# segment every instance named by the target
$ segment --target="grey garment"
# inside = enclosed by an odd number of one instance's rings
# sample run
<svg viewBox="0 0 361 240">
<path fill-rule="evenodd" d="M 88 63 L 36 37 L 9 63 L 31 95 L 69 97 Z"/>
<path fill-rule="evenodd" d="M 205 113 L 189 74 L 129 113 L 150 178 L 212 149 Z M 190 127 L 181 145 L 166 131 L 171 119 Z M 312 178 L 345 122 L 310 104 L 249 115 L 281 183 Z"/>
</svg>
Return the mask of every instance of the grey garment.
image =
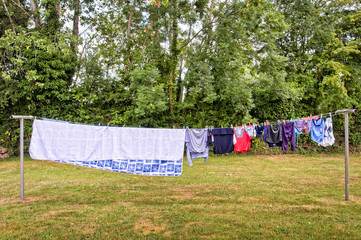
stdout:
<svg viewBox="0 0 361 240">
<path fill-rule="evenodd" d="M 266 142 L 270 143 L 271 144 L 276 144 L 282 142 L 282 129 L 281 124 L 277 123 L 277 127 L 275 130 L 272 124 L 269 124 L 267 129 L 267 133 Z"/>
<path fill-rule="evenodd" d="M 330 117 L 331 118 L 326 118 L 325 121 L 324 126 L 325 124 L 324 131 L 324 136 L 323 141 L 318 144 L 325 147 L 329 146 L 332 146 L 335 142 L 335 140 L 333 132 L 333 127 L 332 118 Z"/>
<path fill-rule="evenodd" d="M 208 130 L 206 129 L 188 129 L 186 132 L 186 139 L 187 151 L 188 149 L 190 153 L 200 153 L 204 152 L 207 144 L 207 138 Z"/>
</svg>

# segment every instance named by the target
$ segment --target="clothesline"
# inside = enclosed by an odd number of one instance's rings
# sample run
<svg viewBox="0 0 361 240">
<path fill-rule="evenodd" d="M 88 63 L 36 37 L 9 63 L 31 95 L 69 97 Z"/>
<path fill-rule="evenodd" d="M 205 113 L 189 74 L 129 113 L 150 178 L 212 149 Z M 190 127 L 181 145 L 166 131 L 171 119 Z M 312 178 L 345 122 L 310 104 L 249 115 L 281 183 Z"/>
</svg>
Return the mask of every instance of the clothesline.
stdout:
<svg viewBox="0 0 361 240">
<path fill-rule="evenodd" d="M 349 138 L 348 121 L 349 113 L 356 113 L 358 109 L 347 109 L 343 110 L 338 110 L 335 112 L 330 112 L 329 115 L 336 115 L 340 113 L 344 114 L 345 118 L 345 200 L 348 201 L 349 199 L 349 188 L 348 181 L 349 175 L 348 177 L 349 159 L 348 161 L 349 155 Z M 24 129 L 24 119 L 34 119 L 34 116 L 13 115 L 9 118 L 16 119 L 20 119 L 20 190 L 21 200 L 24 200 L 24 133 L 23 135 Z M 171 173 L 175 175 L 179 174 L 182 170 L 181 163 L 183 159 L 176 162 L 181 165 L 177 167 L 174 166 L 174 161 L 171 161 L 169 165 L 165 166 L 166 162 L 160 161 L 164 166 L 158 168 L 157 166 L 153 167 L 144 167 L 144 172 L 153 171 L 151 172 L 161 170 L 158 172 L 163 172 L 163 170 L 167 172 L 171 171 Z M 122 166 L 122 168 L 127 167 L 125 162 L 119 163 L 121 162 L 117 162 L 113 165 L 117 168 L 121 168 L 119 167 Z M 107 167 L 107 163 L 104 164 L 103 159 L 100 162 L 100 167 Z M 159 160 L 155 160 L 154 159 L 156 166 Z M 209 139 L 207 139 L 207 143 L 209 143 Z M 133 167 L 131 170 L 134 171 Z M 148 165 L 150 163 L 147 161 Z M 136 167 L 138 168 L 138 164 Z M 242 132 L 245 133 L 245 131 Z"/>
<path fill-rule="evenodd" d="M 296 119 L 291 118 L 290 120 L 285 120 L 271 121 L 267 120 L 263 122 L 255 122 L 241 123 L 240 125 L 236 124 L 231 124 L 231 128 L 238 126 L 245 126 L 254 125 L 252 124 L 258 125 L 275 124 L 294 120 L 299 119 L 303 119 L 317 116 L 318 117 L 331 115 L 332 116 L 338 115 L 341 114 L 336 112 L 338 111 L 334 111 L 332 112 L 324 113 L 316 115 L 311 116 L 311 115 L 305 117 L 299 118 L 294 118 Z M 45 118 L 44 117 L 32 116 L 28 116 L 28 120 L 29 119 L 50 120 L 67 122 L 73 124 L 89 125 L 98 126 L 105 126 L 112 127 L 108 121 L 108 125 L 101 125 L 100 123 L 96 125 L 94 124 L 87 124 L 76 122 L 62 120 Z M 212 129 L 216 128 L 213 126 L 207 125 L 203 128 L 210 129 Z M 184 125 L 183 128 L 189 129 L 189 125 Z M 120 127 L 124 127 L 127 125 L 125 124 Z M 222 126 L 220 126 L 220 128 L 225 128 Z M 138 128 L 142 128 L 140 125 Z M 136 128 L 138 127 L 133 127 Z"/>
<path fill-rule="evenodd" d="M 292 119 L 292 118 L 289 120 L 279 120 L 275 122 L 276 121 L 270 121 L 266 120 L 266 121 L 260 123 L 258 122 L 253 122 L 243 123 L 239 125 L 237 124 L 233 125 L 232 123 L 231 125 L 232 129 L 234 126 L 249 126 L 254 124 L 259 125 L 264 124 L 262 125 L 269 124 L 276 124 L 278 123 L 290 121 L 298 119 L 303 119 L 317 116 L 318 117 L 325 116 L 329 116 L 331 113 L 331 116 L 339 115 L 340 114 L 335 112 L 337 111 L 332 111 L 334 112 L 322 113 L 322 114 L 306 116 L 306 117 Z M 211 129 L 215 128 L 212 125 Z M 209 128 L 207 125 L 206 128 Z M 220 127 L 223 128 L 223 126 Z"/>
</svg>

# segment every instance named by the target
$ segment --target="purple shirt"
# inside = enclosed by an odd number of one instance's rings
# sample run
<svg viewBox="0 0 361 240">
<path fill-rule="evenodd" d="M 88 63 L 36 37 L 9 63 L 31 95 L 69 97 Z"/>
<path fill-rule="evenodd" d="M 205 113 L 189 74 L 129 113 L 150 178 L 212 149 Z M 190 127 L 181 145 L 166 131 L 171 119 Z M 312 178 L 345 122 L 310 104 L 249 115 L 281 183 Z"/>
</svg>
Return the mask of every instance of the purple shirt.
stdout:
<svg viewBox="0 0 361 240">
<path fill-rule="evenodd" d="M 294 122 L 286 122 L 282 124 L 282 148 L 283 152 L 287 152 L 288 146 L 288 142 L 292 143 L 291 144 L 291 150 L 294 151 L 295 151 L 295 135 L 294 126 Z"/>
</svg>

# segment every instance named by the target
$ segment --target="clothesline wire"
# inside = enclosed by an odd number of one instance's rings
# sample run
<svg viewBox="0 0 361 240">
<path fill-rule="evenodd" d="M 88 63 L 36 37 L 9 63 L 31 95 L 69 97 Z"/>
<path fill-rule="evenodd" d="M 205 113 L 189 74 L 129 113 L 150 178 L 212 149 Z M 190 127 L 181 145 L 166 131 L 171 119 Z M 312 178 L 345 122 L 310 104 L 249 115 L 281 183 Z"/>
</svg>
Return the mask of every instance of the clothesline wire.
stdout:
<svg viewBox="0 0 361 240">
<path fill-rule="evenodd" d="M 317 115 L 310 116 L 299 118 L 295 118 L 297 119 L 308 118 L 316 116 L 327 116 L 331 114 L 331 116 L 334 116 L 340 114 L 335 112 L 337 111 L 335 111 L 333 112 L 324 113 Z M 266 120 L 263 124 L 267 123 L 268 124 L 275 124 L 280 123 L 284 121 L 291 121 L 289 120 L 278 120 L 277 122 L 271 121 Z M 248 125 L 256 124 L 260 125 L 259 122 L 249 122 Z M 241 126 L 247 126 L 247 124 L 241 124 Z M 293 120 L 295 119 L 290 119 Z"/>
<path fill-rule="evenodd" d="M 242 123 L 241 125 L 235 124 L 233 125 L 232 123 L 231 126 L 232 128 L 237 126 L 241 127 L 255 124 L 260 125 L 263 123 L 263 125 L 267 123 L 268 124 L 274 124 L 281 123 L 285 121 L 291 121 L 289 120 L 285 120 L 271 121 L 266 120 L 266 121 L 259 123 L 260 122 L 254 122 Z M 303 117 L 304 118 L 308 118 L 316 116 L 320 117 L 323 116 L 329 116 L 327 115 L 333 116 L 341 114 L 334 111 L 332 112 L 324 113 L 316 115 L 311 116 Z M 69 121 L 59 120 L 57 118 L 53 120 L 60 121 L 69 122 L 69 123 L 78 124 L 88 125 L 88 124 L 73 122 Z M 46 120 L 50 118 L 48 118 L 33 116 L 32 119 L 37 119 Z M 213 126 L 207 125 L 205 128 L 209 129 L 213 129 L 215 127 Z M 190 128 L 187 126 L 183 126 L 184 129 L 184 127 L 189 130 Z M 302 119 L 302 118 L 298 118 L 294 119 L 291 118 L 291 120 Z M 106 125 L 109 127 L 109 124 Z M 98 124 L 99 126 L 101 125 L 99 124 Z M 123 127 L 125 126 L 124 124 Z M 54 119 L 50 119 L 52 120 Z M 223 126 L 222 127 L 223 129 Z"/>
</svg>

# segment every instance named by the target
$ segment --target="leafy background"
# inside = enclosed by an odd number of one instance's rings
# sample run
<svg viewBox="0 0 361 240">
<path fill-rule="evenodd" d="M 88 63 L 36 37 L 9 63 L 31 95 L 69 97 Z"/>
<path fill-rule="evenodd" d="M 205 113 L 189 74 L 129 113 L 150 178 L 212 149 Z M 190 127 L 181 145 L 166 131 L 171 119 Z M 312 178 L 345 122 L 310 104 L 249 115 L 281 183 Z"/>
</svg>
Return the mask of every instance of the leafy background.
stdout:
<svg viewBox="0 0 361 240">
<path fill-rule="evenodd" d="M 361 3 L 355 0 L 322 1 L 314 0 L 267 0 L 245 1 L 197 0 L 165 0 L 160 2 L 153 0 L 115 0 L 110 1 L 80 0 L 65 1 L 61 0 L 1 0 L 0 9 L 0 145 L 8 148 L 11 154 L 17 154 L 19 132 L 18 121 L 8 119 L 11 114 L 37 116 L 93 124 L 145 127 L 181 127 L 186 126 L 197 128 L 208 126 L 221 127 L 257 122 L 284 120 L 330 112 L 340 109 L 359 108 L 361 96 Z M 306 135 L 301 137 L 299 152 L 304 153 L 316 151 L 341 151 L 344 126 L 343 116 L 335 116 L 334 129 L 338 144 L 332 148 L 317 148 Z M 359 151 L 361 138 L 361 115 L 353 114 L 350 120 L 350 142 L 354 151 Z M 256 154 L 270 152 L 261 142 L 256 141 L 253 150 Z M 30 139 L 31 125 L 28 121 L 26 125 L 26 142 Z"/>
</svg>

